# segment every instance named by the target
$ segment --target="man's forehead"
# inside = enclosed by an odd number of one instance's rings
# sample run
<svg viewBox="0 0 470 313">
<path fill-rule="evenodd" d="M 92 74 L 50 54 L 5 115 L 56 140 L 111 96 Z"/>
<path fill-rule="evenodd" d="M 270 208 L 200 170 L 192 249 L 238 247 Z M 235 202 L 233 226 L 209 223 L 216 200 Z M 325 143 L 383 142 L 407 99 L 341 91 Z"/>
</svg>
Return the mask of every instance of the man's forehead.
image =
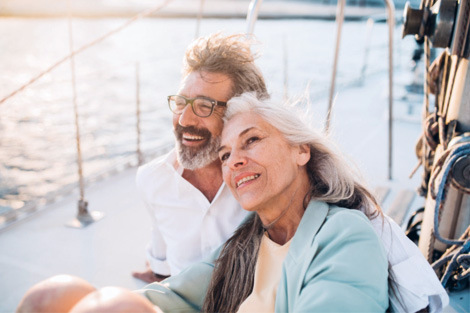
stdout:
<svg viewBox="0 0 470 313">
<path fill-rule="evenodd" d="M 215 97 L 220 101 L 229 99 L 232 93 L 232 80 L 228 75 L 215 72 L 192 72 L 183 78 L 178 93 L 189 97 L 205 96 L 206 97 Z"/>
</svg>

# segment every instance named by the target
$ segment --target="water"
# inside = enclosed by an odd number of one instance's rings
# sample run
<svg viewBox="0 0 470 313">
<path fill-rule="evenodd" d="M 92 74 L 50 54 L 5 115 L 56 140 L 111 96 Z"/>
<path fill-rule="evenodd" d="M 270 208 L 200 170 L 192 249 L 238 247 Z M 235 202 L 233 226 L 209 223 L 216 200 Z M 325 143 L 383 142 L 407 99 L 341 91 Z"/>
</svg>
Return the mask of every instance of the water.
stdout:
<svg viewBox="0 0 470 313">
<path fill-rule="evenodd" d="M 166 95 L 177 92 L 180 76 L 181 61 L 186 47 L 195 37 L 195 19 L 144 19 L 75 57 L 77 97 L 84 174 L 87 183 L 123 164 L 136 164 L 136 62 L 140 67 L 140 93 L 142 117 L 141 126 L 142 133 L 141 146 L 144 155 L 150 156 L 158 149 L 172 144 L 173 140 L 170 112 L 167 107 Z M 0 214 L 23 210 L 43 203 L 77 186 L 76 142 L 72 95 L 70 63 L 65 62 L 25 90 L 0 105 Z M 287 72 L 288 97 L 309 95 L 312 107 L 321 121 L 325 112 L 333 58 L 336 29 L 334 22 L 307 20 L 262 20 L 257 22 L 255 32 L 260 44 L 255 47 L 261 55 L 257 62 L 261 68 L 273 97 L 282 98 L 284 94 L 284 79 Z M 0 99 L 69 53 L 67 19 L 37 19 L 3 18 L 0 22 Z M 366 27 L 366 22 L 349 22 L 344 25 L 337 83 L 339 87 L 356 83 L 363 67 Z M 73 19 L 74 48 L 78 48 L 125 22 L 125 19 Z M 387 24 L 375 24 L 372 31 L 371 48 L 367 62 L 367 73 L 387 70 Z M 231 33 L 245 31 L 245 21 L 236 19 L 222 20 L 212 19 L 202 21 L 200 35 L 221 31 Z M 401 41 L 398 28 L 395 35 L 396 63 L 407 62 L 414 47 L 413 40 Z"/>
</svg>

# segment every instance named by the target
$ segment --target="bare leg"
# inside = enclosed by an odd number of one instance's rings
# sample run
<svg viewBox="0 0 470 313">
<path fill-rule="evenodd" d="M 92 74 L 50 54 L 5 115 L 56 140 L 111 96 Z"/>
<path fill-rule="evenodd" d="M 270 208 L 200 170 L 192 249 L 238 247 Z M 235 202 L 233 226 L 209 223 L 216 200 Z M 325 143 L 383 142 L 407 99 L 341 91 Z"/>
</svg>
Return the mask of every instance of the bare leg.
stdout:
<svg viewBox="0 0 470 313">
<path fill-rule="evenodd" d="M 17 313 L 34 312 L 41 313 L 52 312 L 63 313 L 67 312 L 79 301 L 88 294 L 96 290 L 91 284 L 81 278 L 69 275 L 58 275 L 45 280 L 35 285 L 27 291 L 17 308 Z"/>
<path fill-rule="evenodd" d="M 136 271 L 132 273 L 132 276 L 143 281 L 148 283 L 159 282 L 165 279 L 170 276 L 165 276 L 159 275 L 154 273 L 147 262 L 146 263 L 146 270 L 141 272 Z"/>
<path fill-rule="evenodd" d="M 117 287 L 106 287 L 89 294 L 85 297 L 73 307 L 70 313 L 137 313 L 135 312 L 144 313 L 163 313 L 161 310 L 154 306 L 144 297 L 125 289 Z"/>
</svg>

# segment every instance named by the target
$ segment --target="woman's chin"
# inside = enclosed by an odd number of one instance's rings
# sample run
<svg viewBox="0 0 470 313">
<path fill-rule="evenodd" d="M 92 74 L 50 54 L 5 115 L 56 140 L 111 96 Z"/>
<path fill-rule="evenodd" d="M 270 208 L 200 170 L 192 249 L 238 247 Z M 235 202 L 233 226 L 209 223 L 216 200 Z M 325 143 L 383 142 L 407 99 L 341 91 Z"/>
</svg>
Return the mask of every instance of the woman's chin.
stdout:
<svg viewBox="0 0 470 313">
<path fill-rule="evenodd" d="M 249 201 L 245 199 L 236 199 L 238 200 L 240 204 L 243 209 L 250 212 L 256 212 L 259 204 L 257 202 L 253 201 Z"/>
<path fill-rule="evenodd" d="M 243 205 L 243 204 L 241 205 L 243 209 L 249 212 L 253 212 L 257 211 L 256 208 L 256 207 L 251 206 L 247 205 Z"/>
</svg>

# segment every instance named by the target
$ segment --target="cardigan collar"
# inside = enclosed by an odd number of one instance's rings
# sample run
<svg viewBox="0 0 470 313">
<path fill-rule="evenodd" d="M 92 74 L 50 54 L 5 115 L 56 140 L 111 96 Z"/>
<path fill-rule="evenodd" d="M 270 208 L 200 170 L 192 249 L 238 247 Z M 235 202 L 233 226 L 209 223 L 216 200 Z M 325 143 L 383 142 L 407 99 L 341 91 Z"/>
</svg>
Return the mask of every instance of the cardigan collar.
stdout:
<svg viewBox="0 0 470 313">
<path fill-rule="evenodd" d="M 296 261 L 301 258 L 305 250 L 305 246 L 306 244 L 310 246 L 314 239 L 317 233 L 325 221 L 329 211 L 329 206 L 327 203 L 319 201 L 311 200 L 308 205 L 292 240 L 288 254 Z"/>
</svg>

